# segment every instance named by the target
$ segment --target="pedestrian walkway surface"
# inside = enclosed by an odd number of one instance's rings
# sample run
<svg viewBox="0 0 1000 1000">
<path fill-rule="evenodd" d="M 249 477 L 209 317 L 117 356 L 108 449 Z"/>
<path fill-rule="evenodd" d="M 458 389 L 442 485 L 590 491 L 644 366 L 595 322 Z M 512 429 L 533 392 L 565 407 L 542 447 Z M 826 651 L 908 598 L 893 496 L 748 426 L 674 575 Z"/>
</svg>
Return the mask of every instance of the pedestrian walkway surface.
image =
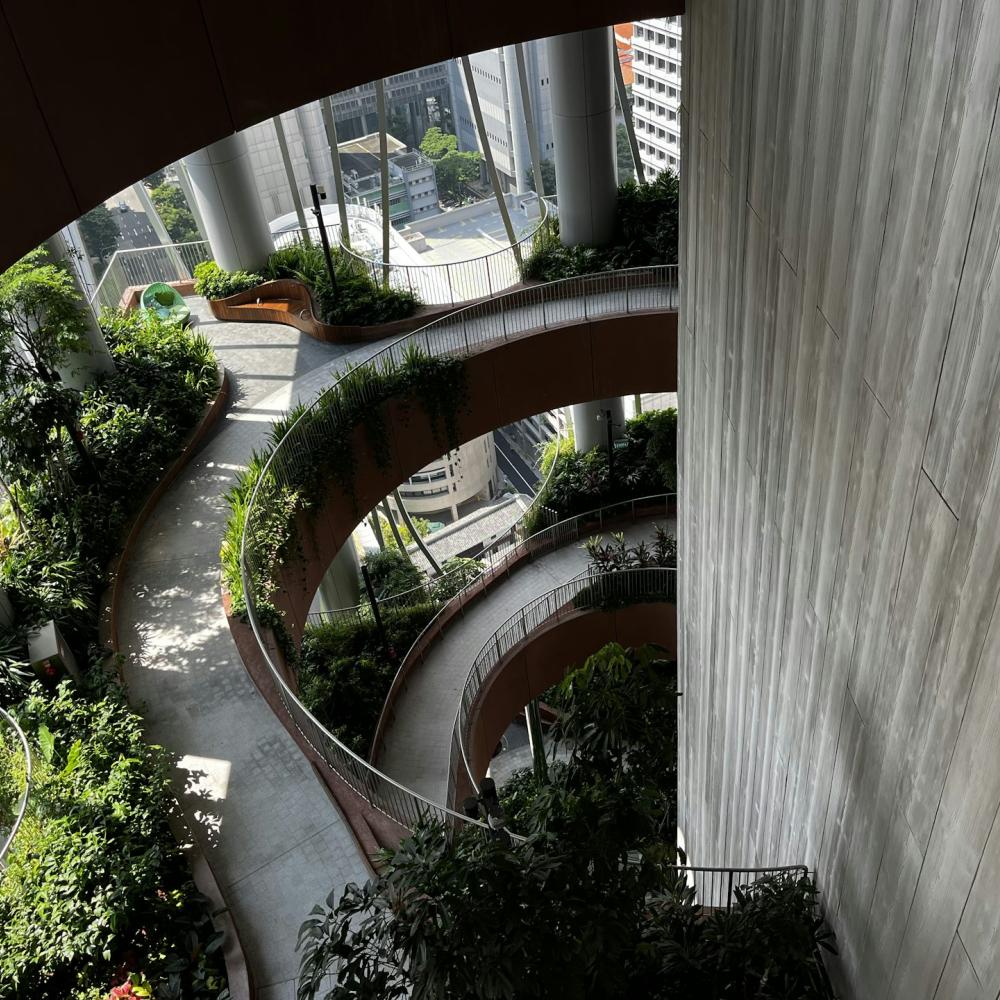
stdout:
<svg viewBox="0 0 1000 1000">
<path fill-rule="evenodd" d="M 393 723 L 388 727 L 377 763 L 380 770 L 398 782 L 437 803 L 446 804 L 453 728 L 466 681 L 476 656 L 498 628 L 530 601 L 564 584 L 587 569 L 589 558 L 581 543 L 574 541 L 517 569 L 453 621 L 441 638 L 430 649 L 426 659 L 414 672 L 396 703 Z M 628 544 L 654 540 L 654 518 L 629 526 L 624 532 Z"/>
<path fill-rule="evenodd" d="M 219 547 L 228 511 L 223 497 L 254 448 L 260 447 L 272 421 L 297 398 L 310 399 L 345 363 L 361 361 L 376 349 L 370 345 L 354 351 L 318 342 L 290 328 L 271 324 L 215 323 L 202 300 L 193 300 L 204 332 L 233 378 L 234 399 L 221 426 L 165 495 L 143 531 L 126 572 L 120 634 L 131 698 L 144 712 L 148 737 L 175 755 L 178 790 L 185 813 L 229 900 L 262 1000 L 292 1000 L 298 965 L 294 942 L 302 920 L 333 888 L 368 878 L 366 865 L 349 829 L 294 741 L 252 685 L 233 642 L 221 605 Z"/>
<path fill-rule="evenodd" d="M 352 349 L 317 342 L 291 328 L 272 324 L 215 322 L 202 299 L 189 299 L 192 310 L 235 382 L 233 400 L 220 426 L 163 497 L 140 536 L 125 575 L 119 632 L 132 701 L 143 709 L 148 737 L 175 755 L 178 793 L 184 812 L 229 901 L 262 1000 L 292 1000 L 299 961 L 294 950 L 299 925 L 312 907 L 332 890 L 367 877 L 367 867 L 347 825 L 287 731 L 256 691 L 235 648 L 221 604 L 219 549 L 227 514 L 224 497 L 254 450 L 262 447 L 272 422 L 298 400 L 310 401 L 346 367 L 360 363 L 387 345 L 385 341 Z M 649 287 L 628 293 L 600 288 L 596 295 L 510 310 L 502 327 L 486 316 L 459 329 L 464 342 L 482 347 L 542 326 L 636 310 L 676 308 L 676 290 Z M 440 796 L 441 746 L 449 742 L 461 681 L 441 680 L 447 699 L 433 704 L 419 701 L 425 683 L 413 685 L 401 717 L 413 707 L 417 753 L 408 761 L 400 761 L 398 749 L 408 738 L 402 728 L 392 735 L 390 759 L 399 779 Z M 568 579 L 582 568 L 580 552 L 566 549 L 513 576 L 506 613 L 489 599 L 465 617 L 480 630 L 462 630 L 472 657 L 478 649 L 474 635 L 487 634 L 532 597 Z M 455 326 L 419 335 L 431 352 L 457 346 Z M 450 632 L 441 661 L 457 676 L 456 630 Z"/>
</svg>

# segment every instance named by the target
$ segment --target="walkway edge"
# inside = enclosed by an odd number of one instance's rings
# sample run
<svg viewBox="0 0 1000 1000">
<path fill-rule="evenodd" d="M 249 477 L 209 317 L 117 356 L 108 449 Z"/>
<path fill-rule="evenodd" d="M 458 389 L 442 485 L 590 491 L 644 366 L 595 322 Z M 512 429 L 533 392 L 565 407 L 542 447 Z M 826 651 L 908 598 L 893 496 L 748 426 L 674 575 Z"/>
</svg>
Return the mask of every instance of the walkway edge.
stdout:
<svg viewBox="0 0 1000 1000">
<path fill-rule="evenodd" d="M 120 653 L 119 632 L 120 605 L 126 569 L 142 530 L 161 499 L 199 449 L 226 409 L 231 390 L 231 378 L 225 367 L 219 363 L 217 371 L 217 391 L 213 400 L 207 405 L 199 422 L 189 433 L 181 451 L 152 490 L 132 522 L 120 553 L 108 565 L 108 575 L 112 582 L 102 597 L 102 611 L 99 629 L 101 645 L 116 654 Z M 169 819 L 172 833 L 187 857 L 193 880 L 198 891 L 210 901 L 213 924 L 225 934 L 223 956 L 232 1000 L 251 1000 L 255 995 L 252 976 L 239 933 L 232 916 L 231 909 L 209 861 L 179 811 Z"/>
<path fill-rule="evenodd" d="M 160 500 L 198 450 L 225 410 L 231 391 L 231 379 L 225 367 L 218 364 L 218 388 L 214 399 L 207 405 L 199 422 L 189 433 L 181 451 L 152 490 L 131 524 L 120 552 L 108 565 L 107 574 L 111 583 L 102 596 L 99 632 L 101 645 L 116 653 L 120 652 L 119 627 L 121 592 L 126 569 L 139 536 Z"/>
</svg>

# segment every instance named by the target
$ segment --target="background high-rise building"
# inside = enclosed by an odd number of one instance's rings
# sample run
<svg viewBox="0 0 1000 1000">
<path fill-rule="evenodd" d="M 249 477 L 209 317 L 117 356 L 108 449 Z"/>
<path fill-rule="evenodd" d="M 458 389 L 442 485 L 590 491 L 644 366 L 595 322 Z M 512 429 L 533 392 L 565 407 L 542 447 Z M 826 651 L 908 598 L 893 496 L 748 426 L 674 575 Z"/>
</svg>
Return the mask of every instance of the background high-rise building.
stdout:
<svg viewBox="0 0 1000 1000">
<path fill-rule="evenodd" d="M 528 182 L 531 169 L 531 158 L 524 115 L 514 46 L 508 45 L 473 54 L 469 58 L 490 146 L 503 190 L 523 193 L 534 188 Z M 538 135 L 541 161 L 552 161 L 554 148 L 546 39 L 536 39 L 523 44 L 526 71 L 534 120 Z M 461 65 L 457 60 L 450 63 L 454 106 L 454 126 L 461 150 L 479 150 L 477 135 Z"/>
<path fill-rule="evenodd" d="M 637 142 L 647 179 L 651 179 L 667 168 L 679 173 L 680 164 L 681 16 L 673 16 L 634 21 L 632 37 L 633 115 Z"/>
</svg>

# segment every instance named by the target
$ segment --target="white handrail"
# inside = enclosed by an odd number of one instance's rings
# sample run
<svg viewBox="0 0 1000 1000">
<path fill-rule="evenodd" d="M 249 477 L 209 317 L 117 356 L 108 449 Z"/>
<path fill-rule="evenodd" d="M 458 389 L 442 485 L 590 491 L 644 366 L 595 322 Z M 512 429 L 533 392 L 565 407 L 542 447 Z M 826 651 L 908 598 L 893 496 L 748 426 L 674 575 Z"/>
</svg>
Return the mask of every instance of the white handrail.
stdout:
<svg viewBox="0 0 1000 1000">
<path fill-rule="evenodd" d="M 15 734 L 21 747 L 25 761 L 25 784 L 10 831 L 0 847 L 0 873 L 5 869 L 4 860 L 13 842 L 15 836 L 24 818 L 27 808 L 32 769 L 30 748 L 26 736 L 12 716 L 0 707 L 0 718 Z"/>
</svg>

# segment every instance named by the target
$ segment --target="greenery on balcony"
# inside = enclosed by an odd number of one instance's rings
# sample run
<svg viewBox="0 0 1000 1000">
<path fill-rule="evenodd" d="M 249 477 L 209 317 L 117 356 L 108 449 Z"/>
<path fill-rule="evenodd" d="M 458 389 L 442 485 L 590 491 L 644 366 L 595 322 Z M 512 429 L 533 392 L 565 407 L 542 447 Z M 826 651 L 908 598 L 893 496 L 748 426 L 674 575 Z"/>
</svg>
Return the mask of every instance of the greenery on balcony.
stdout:
<svg viewBox="0 0 1000 1000">
<path fill-rule="evenodd" d="M 527 526 L 531 534 L 544 526 L 542 507 L 547 508 L 558 521 L 601 507 L 635 498 L 673 492 L 676 488 L 676 434 L 677 412 L 672 408 L 644 412 L 627 421 L 623 439 L 617 444 L 612 470 L 609 466 L 607 452 L 597 447 L 584 454 L 576 452 L 572 438 L 551 442 L 543 450 L 541 465 L 543 476 L 547 475 L 554 462 L 556 467 L 531 512 Z"/>
<path fill-rule="evenodd" d="M 527 280 L 550 281 L 591 273 L 637 267 L 676 264 L 678 259 L 678 178 L 674 173 L 664 172 L 650 183 L 642 185 L 633 180 L 628 180 L 619 185 L 615 234 L 608 247 L 565 246 L 560 239 L 558 218 L 549 218 L 540 228 L 534 237 L 531 252 L 524 262 L 523 275 Z"/>
<path fill-rule="evenodd" d="M 397 290 L 377 281 L 367 266 L 339 248 L 331 251 L 334 267 L 335 285 L 331 282 L 322 246 L 299 241 L 276 251 L 270 257 L 262 273 L 241 271 L 229 272 L 222 269 L 212 260 L 195 266 L 195 292 L 211 299 L 221 299 L 254 288 L 268 280 L 291 279 L 300 281 L 309 288 L 318 320 L 331 325 L 380 325 L 410 317 L 420 305 L 419 296 L 408 290 Z"/>
<path fill-rule="evenodd" d="M 0 275 L 0 583 L 12 603 L 16 627 L 0 635 L 0 702 L 19 720 L 31 744 L 35 769 L 27 816 L 6 859 L 10 867 L 0 880 L 0 995 L 80 1000 L 103 996 L 130 973 L 145 975 L 160 997 L 216 998 L 224 995 L 222 960 L 203 901 L 194 890 L 184 857 L 165 822 L 175 805 L 166 777 L 170 759 L 141 738 L 141 718 L 129 710 L 114 662 L 104 662 L 97 647 L 100 594 L 108 582 L 104 568 L 119 550 L 125 528 L 217 391 L 217 364 L 205 339 L 141 313 L 105 313 L 101 322 L 115 369 L 78 391 L 60 377 L 84 347 L 84 313 L 69 276 L 38 249 Z M 81 686 L 51 676 L 39 682 L 27 668 L 27 632 L 52 619 L 58 624 L 80 664 L 88 665 Z M 0 804 L 10 802 L 22 786 L 16 768 L 0 766 Z"/>
<path fill-rule="evenodd" d="M 818 913 L 816 886 L 806 877 L 771 877 L 739 889 L 731 912 L 699 908 L 684 878 L 670 867 L 674 851 L 669 835 L 676 767 L 675 717 L 676 694 L 673 669 L 653 646 L 629 651 L 612 643 L 564 681 L 560 727 L 575 749 L 569 764 L 551 770 L 545 786 L 522 795 L 516 816 L 527 843 L 511 846 L 507 839 L 467 828 L 452 833 L 432 824 L 421 828 L 386 858 L 379 876 L 317 906 L 299 934 L 303 956 L 300 1000 L 319 997 L 326 973 L 338 973 L 337 996 L 401 1000 L 405 997 L 519 998 L 702 1000 L 708 997 L 825 1000 L 833 997 L 818 951 L 832 945 Z"/>
<path fill-rule="evenodd" d="M 281 618 L 271 603 L 277 570 L 293 543 L 295 514 L 319 503 L 329 482 L 334 481 L 351 496 L 359 458 L 354 449 L 354 428 L 364 427 L 367 457 L 380 469 L 387 469 L 391 460 L 391 446 L 386 418 L 387 401 L 413 398 L 428 415 L 444 451 L 459 444 L 458 415 L 466 397 L 465 370 L 460 360 L 450 357 L 433 357 L 412 346 L 397 365 L 386 358 L 381 365 L 365 365 L 348 371 L 310 407 L 299 405 L 273 424 L 267 447 L 255 454 L 226 497 L 231 511 L 221 549 L 224 583 L 231 596 L 234 614 L 242 614 L 247 609 L 238 557 L 253 489 L 261 483 L 252 524 L 255 606 L 263 621 L 281 631 Z M 296 424 L 301 446 L 282 481 L 271 472 L 261 481 L 267 460 L 287 431 Z M 321 431 L 320 435 L 308 435 L 309 426 Z"/>
</svg>

